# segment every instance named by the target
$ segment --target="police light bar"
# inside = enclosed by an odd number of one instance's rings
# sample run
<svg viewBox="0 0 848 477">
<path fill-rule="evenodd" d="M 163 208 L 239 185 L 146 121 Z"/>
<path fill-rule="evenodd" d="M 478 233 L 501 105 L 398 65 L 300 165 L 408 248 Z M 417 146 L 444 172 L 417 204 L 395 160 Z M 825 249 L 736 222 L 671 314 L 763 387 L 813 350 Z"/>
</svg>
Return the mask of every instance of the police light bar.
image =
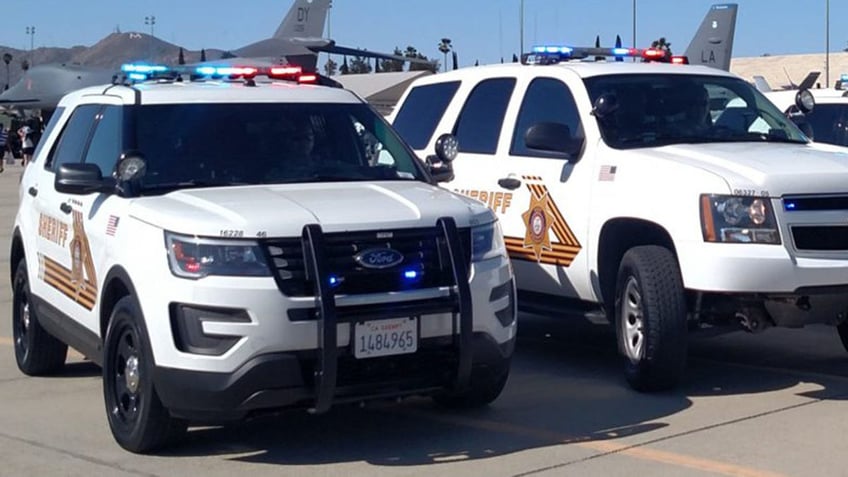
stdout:
<svg viewBox="0 0 848 477">
<path fill-rule="evenodd" d="M 137 64 L 125 64 L 121 66 L 121 70 L 129 80 L 137 82 L 160 78 L 168 78 L 172 79 L 187 75 L 191 80 L 210 79 L 227 79 L 234 80 L 239 79 L 250 80 L 260 75 L 274 79 L 294 81 L 301 83 L 317 83 L 319 79 L 318 75 L 314 73 L 305 73 L 300 66 L 291 65 L 267 67 L 241 66 L 223 66 L 205 65 L 192 68 L 184 66 L 169 67 L 162 65 L 151 65 L 141 63 Z"/>
<path fill-rule="evenodd" d="M 522 56 L 522 64 L 538 65 L 555 64 L 563 61 L 574 60 L 580 60 L 591 57 L 612 57 L 616 58 L 633 57 L 639 57 L 647 61 L 671 62 L 675 64 L 688 64 L 688 59 L 684 56 L 669 56 L 667 50 L 653 48 L 643 49 L 619 47 L 613 48 L 591 47 L 576 47 L 557 45 L 533 46 L 531 53 Z"/>
</svg>

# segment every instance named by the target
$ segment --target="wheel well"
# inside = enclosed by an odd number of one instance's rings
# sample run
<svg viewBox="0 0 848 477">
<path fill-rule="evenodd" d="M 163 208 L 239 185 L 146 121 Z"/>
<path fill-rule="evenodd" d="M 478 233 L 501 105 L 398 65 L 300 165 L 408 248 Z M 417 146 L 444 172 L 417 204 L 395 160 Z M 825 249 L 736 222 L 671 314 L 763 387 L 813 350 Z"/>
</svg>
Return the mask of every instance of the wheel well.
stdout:
<svg viewBox="0 0 848 477">
<path fill-rule="evenodd" d="M 670 235 L 663 227 L 655 223 L 637 219 L 625 218 L 611 220 L 604 225 L 599 238 L 598 249 L 598 268 L 599 282 L 604 306 L 608 310 L 612 309 L 615 291 L 616 279 L 620 262 L 627 250 L 636 246 L 649 245 L 655 245 L 662 246 L 670 250 L 676 257 L 676 251 Z"/>
<path fill-rule="evenodd" d="M 19 262 L 25 255 L 22 239 L 18 230 L 16 229 L 13 236 L 11 246 L 9 267 L 10 265 L 10 283 L 14 283 L 14 276 L 16 272 L 16 268 Z"/>
<path fill-rule="evenodd" d="M 132 286 L 124 282 L 124 279 L 120 276 L 107 277 L 107 282 L 101 295 L 100 314 L 100 336 L 102 341 L 105 337 L 113 307 L 120 299 L 131 294 Z"/>
</svg>

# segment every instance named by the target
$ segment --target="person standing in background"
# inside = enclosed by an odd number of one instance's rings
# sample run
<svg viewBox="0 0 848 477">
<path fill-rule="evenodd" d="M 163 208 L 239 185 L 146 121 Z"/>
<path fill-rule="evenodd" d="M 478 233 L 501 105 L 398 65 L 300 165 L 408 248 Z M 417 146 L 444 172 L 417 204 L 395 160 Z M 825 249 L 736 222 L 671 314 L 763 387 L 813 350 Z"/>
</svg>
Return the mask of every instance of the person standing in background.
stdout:
<svg viewBox="0 0 848 477">
<path fill-rule="evenodd" d="M 8 131 L 4 125 L 0 124 L 0 173 L 4 171 L 5 158 L 7 153 L 8 145 Z"/>
<path fill-rule="evenodd" d="M 22 146 L 22 155 L 23 153 L 22 164 L 23 166 L 27 166 L 31 159 L 34 151 L 34 143 L 32 137 L 32 130 L 27 124 L 18 130 L 18 134 L 21 140 Z"/>
</svg>

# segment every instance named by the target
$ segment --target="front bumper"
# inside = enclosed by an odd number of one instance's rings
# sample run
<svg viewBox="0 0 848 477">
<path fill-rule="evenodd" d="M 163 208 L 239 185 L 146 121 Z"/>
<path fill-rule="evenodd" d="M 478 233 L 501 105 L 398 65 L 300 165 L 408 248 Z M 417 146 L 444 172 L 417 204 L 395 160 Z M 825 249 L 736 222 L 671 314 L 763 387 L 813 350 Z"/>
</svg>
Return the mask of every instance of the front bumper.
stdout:
<svg viewBox="0 0 848 477">
<path fill-rule="evenodd" d="M 335 296 L 323 279 L 314 280 L 314 297 L 290 297 L 283 294 L 271 278 L 239 278 L 207 277 L 200 282 L 168 277 L 168 293 L 141 293 L 144 313 L 157 370 L 154 385 L 166 406 L 187 417 L 196 413 L 242 414 L 254 409 L 305 405 L 321 413 L 340 400 L 365 399 L 384 395 L 425 394 L 438 389 L 461 389 L 468 384 L 472 367 L 491 366 L 510 358 L 516 330 L 514 283 L 508 257 L 501 256 L 472 264 L 470 273 L 465 262 L 451 255 L 450 262 L 455 279 L 454 285 L 409 291 Z M 409 317 L 418 317 L 419 351 L 406 355 L 356 360 L 351 354 L 353 322 Z M 320 228 L 304 230 L 304 247 L 311 276 L 326 277 Z M 448 218 L 439 224 L 451 248 L 457 249 L 458 239 L 454 223 Z M 490 343 L 499 353 L 488 352 L 477 342 Z M 192 319 L 185 320 L 186 309 L 195 316 L 191 331 Z M 485 358 L 497 354 L 497 361 Z M 215 347 L 216 340 L 227 345 Z M 426 372 L 418 376 L 417 367 Z"/>
<path fill-rule="evenodd" d="M 675 243 L 684 284 L 687 289 L 710 292 L 783 294 L 795 294 L 811 288 L 848 285 L 848 254 L 843 258 L 806 258 L 792 257 L 784 246 L 753 244 L 729 244 L 693 242 Z"/>
<path fill-rule="evenodd" d="M 317 356 L 315 351 L 267 354 L 254 357 L 233 372 L 219 373 L 160 367 L 154 368 L 154 386 L 165 407 L 175 416 L 202 422 L 215 422 L 241 419 L 252 413 L 290 408 L 312 408 L 316 400 L 316 381 L 313 372 Z M 357 360 L 346 350 L 339 350 L 338 363 L 338 375 L 333 402 L 338 403 L 434 393 L 451 386 L 456 365 L 455 354 L 446 351 L 450 346 L 450 340 L 436 338 L 421 341 L 419 351 L 415 354 Z M 485 367 L 498 374 L 507 372 L 514 348 L 515 338 L 500 344 L 484 333 L 473 333 L 471 352 L 474 371 Z"/>
</svg>

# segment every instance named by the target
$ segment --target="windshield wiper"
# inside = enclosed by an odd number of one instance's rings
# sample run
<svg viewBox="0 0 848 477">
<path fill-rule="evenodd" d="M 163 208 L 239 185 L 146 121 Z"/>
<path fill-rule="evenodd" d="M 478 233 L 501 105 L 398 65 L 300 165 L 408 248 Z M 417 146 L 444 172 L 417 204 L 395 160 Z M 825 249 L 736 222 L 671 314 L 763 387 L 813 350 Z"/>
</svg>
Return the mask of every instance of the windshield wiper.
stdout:
<svg viewBox="0 0 848 477">
<path fill-rule="evenodd" d="M 233 186 L 251 185 L 245 182 L 227 181 L 201 180 L 189 180 L 187 181 L 169 182 L 157 183 L 145 185 L 141 188 L 141 192 L 188 189 L 197 188 L 226 187 Z"/>
</svg>

